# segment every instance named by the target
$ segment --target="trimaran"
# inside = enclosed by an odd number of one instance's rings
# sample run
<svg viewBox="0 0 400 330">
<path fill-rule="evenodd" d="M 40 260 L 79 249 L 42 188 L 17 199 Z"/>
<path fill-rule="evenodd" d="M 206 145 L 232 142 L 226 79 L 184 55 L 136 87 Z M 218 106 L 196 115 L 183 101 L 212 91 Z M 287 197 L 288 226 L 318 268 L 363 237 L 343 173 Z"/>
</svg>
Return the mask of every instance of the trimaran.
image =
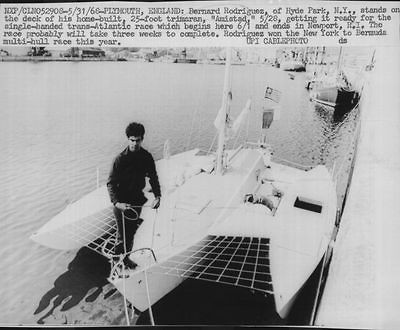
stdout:
<svg viewBox="0 0 400 330">
<path fill-rule="evenodd" d="M 32 240 L 49 247 L 59 249 L 76 249 L 86 245 L 108 257 L 113 264 L 109 280 L 137 310 L 145 311 L 188 278 L 218 282 L 224 285 L 244 287 L 268 295 L 273 295 L 277 312 L 282 318 L 286 317 L 299 291 L 317 266 L 326 251 L 334 229 L 337 207 L 335 182 L 327 168 L 322 165 L 306 170 L 273 162 L 271 148 L 266 144 L 265 131 L 271 123 L 273 107 L 263 110 L 263 135 L 257 143 L 246 143 L 233 150 L 226 149 L 229 132 L 232 128 L 230 117 L 230 104 L 232 99 L 230 66 L 231 50 L 227 54 L 222 106 L 215 122 L 218 129 L 218 148 L 216 154 L 203 154 L 197 149 L 170 156 L 166 143 L 164 158 L 156 162 L 163 197 L 161 206 L 157 211 L 149 207 L 152 200 L 152 193 L 147 189 L 146 194 L 149 201 L 143 208 L 141 217 L 144 221 L 136 234 L 133 248 L 129 257 L 139 265 L 133 270 L 123 269 L 122 257 L 112 255 L 116 239 L 116 228 L 106 187 L 102 186 L 67 207 L 32 235 Z M 240 118 L 250 111 L 249 101 Z M 266 96 L 275 90 L 267 88 Z"/>
</svg>

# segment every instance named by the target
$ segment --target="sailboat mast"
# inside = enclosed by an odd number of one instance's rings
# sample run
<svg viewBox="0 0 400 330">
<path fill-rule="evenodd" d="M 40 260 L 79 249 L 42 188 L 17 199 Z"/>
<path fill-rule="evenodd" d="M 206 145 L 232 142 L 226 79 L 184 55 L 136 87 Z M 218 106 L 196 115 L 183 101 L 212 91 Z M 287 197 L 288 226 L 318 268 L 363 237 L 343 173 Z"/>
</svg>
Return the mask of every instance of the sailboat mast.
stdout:
<svg viewBox="0 0 400 330">
<path fill-rule="evenodd" d="M 224 86 L 222 100 L 222 108 L 223 118 L 224 122 L 222 127 L 219 128 L 218 143 L 217 155 L 216 164 L 216 174 L 220 174 L 222 175 L 226 166 L 225 148 L 226 144 L 226 137 L 230 106 L 231 101 L 232 97 L 231 86 L 231 48 L 227 48 L 226 51 L 225 72 L 224 81 Z"/>
<path fill-rule="evenodd" d="M 318 45 L 317 47 L 315 47 L 314 51 L 313 72 L 313 76 L 315 79 L 317 72 L 317 65 L 318 61 L 317 63 L 319 51 Z"/>
<path fill-rule="evenodd" d="M 342 47 L 340 47 L 340 49 L 337 62 L 337 71 L 339 72 L 341 71 L 342 59 Z"/>
</svg>

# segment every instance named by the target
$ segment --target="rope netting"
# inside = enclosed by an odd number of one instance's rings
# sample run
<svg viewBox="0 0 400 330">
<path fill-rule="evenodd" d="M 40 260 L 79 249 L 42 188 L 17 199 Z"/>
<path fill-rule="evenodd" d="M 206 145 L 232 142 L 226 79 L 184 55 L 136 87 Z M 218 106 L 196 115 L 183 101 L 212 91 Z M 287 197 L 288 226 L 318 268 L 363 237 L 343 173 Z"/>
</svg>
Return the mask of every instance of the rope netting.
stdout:
<svg viewBox="0 0 400 330">
<path fill-rule="evenodd" d="M 196 279 L 220 283 L 247 288 L 266 294 L 273 294 L 272 281 L 270 270 L 269 249 L 269 238 L 257 237 L 221 236 L 210 235 L 182 252 L 157 265 L 152 268 L 151 272 L 165 275 Z"/>
</svg>

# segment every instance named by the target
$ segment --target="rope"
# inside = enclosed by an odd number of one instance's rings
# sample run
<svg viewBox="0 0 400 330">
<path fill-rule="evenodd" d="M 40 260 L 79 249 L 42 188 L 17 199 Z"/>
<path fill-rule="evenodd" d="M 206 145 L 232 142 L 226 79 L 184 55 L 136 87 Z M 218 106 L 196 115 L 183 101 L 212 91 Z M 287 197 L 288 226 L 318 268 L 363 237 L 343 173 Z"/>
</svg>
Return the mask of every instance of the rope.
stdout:
<svg viewBox="0 0 400 330">
<path fill-rule="evenodd" d="M 248 116 L 247 119 L 246 135 L 246 141 L 245 139 L 246 143 L 249 139 L 249 132 L 250 120 L 250 116 Z"/>
<path fill-rule="evenodd" d="M 233 149 L 236 149 L 236 146 L 241 135 L 243 130 L 243 127 L 242 124 L 237 135 L 236 134 L 236 138 L 235 141 L 233 145 Z"/>
<path fill-rule="evenodd" d="M 189 146 L 190 146 L 191 140 L 194 124 L 195 119 L 197 112 L 197 110 L 198 106 L 197 106 L 194 114 L 192 118 L 189 134 L 189 136 L 185 147 L 184 150 L 188 150 Z"/>
<path fill-rule="evenodd" d="M 138 220 L 138 213 L 134 209 L 130 207 L 128 209 L 134 212 L 135 216 L 133 217 L 128 217 L 124 214 L 126 210 L 122 212 L 122 223 L 123 239 L 124 253 L 120 256 L 120 260 L 115 264 L 111 272 L 112 274 L 118 267 L 121 263 L 123 274 L 127 268 L 126 268 L 124 264 L 123 259 L 128 255 L 126 246 L 125 241 L 126 228 L 125 227 L 125 220 Z M 155 325 L 154 318 L 152 310 L 152 306 L 150 298 L 148 280 L 147 276 L 147 272 L 148 264 L 144 271 L 147 297 L 149 306 L 149 311 L 151 322 L 153 326 Z M 125 315 L 128 327 L 130 326 L 129 315 L 126 296 L 126 278 L 124 273 L 122 277 L 123 285 L 124 307 Z M 158 209 L 156 212 L 153 223 L 152 237 L 152 241 L 150 250 L 153 251 L 154 244 L 155 226 L 156 219 L 158 214 Z M 132 320 L 134 315 L 134 310 L 132 305 Z"/>
<path fill-rule="evenodd" d="M 209 149 L 208 148 L 207 155 L 211 153 L 211 150 L 214 144 L 217 137 L 217 133 L 215 134 Z"/>
<path fill-rule="evenodd" d="M 149 308 L 149 314 L 152 327 L 153 326 L 155 326 L 154 316 L 153 316 L 151 300 L 150 298 L 148 281 L 147 274 L 147 269 L 149 265 L 146 266 L 144 271 L 146 290 Z M 153 221 L 152 238 L 151 247 L 151 251 L 153 251 L 154 243 L 155 229 L 155 225 L 158 214 L 158 209 L 156 209 L 155 212 L 155 216 Z"/>
<path fill-rule="evenodd" d="M 123 274 L 123 286 L 124 304 L 124 308 L 127 325 L 130 326 L 129 315 L 127 303 L 126 294 L 126 282 L 124 274 Z M 126 257 L 127 252 L 126 249 L 125 234 L 125 216 L 123 211 L 122 214 L 122 218 L 123 236 L 123 240 L 122 238 L 124 249 L 124 254 Z M 123 273 L 125 273 L 126 268 L 125 267 L 123 261 L 122 263 L 122 267 Z"/>
<path fill-rule="evenodd" d="M 153 250 L 154 244 L 155 229 L 155 225 L 158 214 L 158 209 L 156 209 L 155 212 L 155 214 L 153 222 L 152 235 L 151 250 Z"/>
<path fill-rule="evenodd" d="M 134 217 L 129 217 L 125 215 L 125 210 L 121 212 L 122 214 L 122 225 L 123 233 L 122 242 L 124 249 L 124 254 L 120 259 L 116 266 L 120 263 L 122 264 L 123 277 L 122 275 L 123 286 L 124 306 L 125 315 L 128 327 L 129 325 L 130 327 L 129 313 L 127 304 L 126 293 L 126 281 L 125 272 L 127 268 L 126 268 L 124 263 L 123 260 L 127 255 L 127 251 L 125 239 L 126 235 L 125 219 L 130 220 L 137 220 L 139 216 L 138 212 L 132 208 L 133 206 L 132 204 L 127 210 L 133 211 L 134 213 Z"/>
<path fill-rule="evenodd" d="M 117 244 L 117 239 L 116 235 L 114 236 L 112 236 L 104 240 L 103 244 L 101 246 L 101 254 L 108 258 L 108 259 L 112 259 L 115 255 L 109 252 L 107 252 L 107 246 L 109 243 L 113 245 L 113 249 L 114 251 Z"/>
<path fill-rule="evenodd" d="M 255 85 L 256 85 L 255 80 L 255 66 L 252 66 L 252 90 L 251 99 L 252 101 L 255 100 L 255 92 L 256 88 Z M 255 117 L 256 111 L 255 106 L 253 107 L 254 111 L 250 111 L 250 113 L 247 117 L 246 137 L 245 142 L 249 141 L 249 137 L 250 119 L 251 115 L 253 112 Z"/>
<path fill-rule="evenodd" d="M 196 102 L 197 104 L 194 113 L 192 117 L 191 125 L 188 138 L 187 143 L 184 150 L 188 150 L 190 146 L 193 133 L 194 129 L 195 120 L 197 117 L 198 112 L 199 108 L 200 101 L 201 99 L 200 94 L 198 94 L 198 101 Z M 202 74 L 202 81 L 204 81 L 205 74 L 205 70 L 203 67 Z"/>
<path fill-rule="evenodd" d="M 149 288 L 148 284 L 147 271 L 147 267 L 146 267 L 144 272 L 145 280 L 146 290 L 147 296 L 149 307 L 149 314 L 152 327 L 153 326 L 155 326 L 154 315 L 153 317 L 152 307 L 150 299 Z"/>
</svg>

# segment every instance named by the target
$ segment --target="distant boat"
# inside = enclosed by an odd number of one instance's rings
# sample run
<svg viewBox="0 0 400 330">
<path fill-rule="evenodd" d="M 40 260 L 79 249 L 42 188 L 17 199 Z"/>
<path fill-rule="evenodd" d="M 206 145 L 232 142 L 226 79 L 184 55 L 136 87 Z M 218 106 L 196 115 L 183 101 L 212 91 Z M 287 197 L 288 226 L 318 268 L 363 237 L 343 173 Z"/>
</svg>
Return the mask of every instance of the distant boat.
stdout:
<svg viewBox="0 0 400 330">
<path fill-rule="evenodd" d="M 284 70 L 285 71 L 291 71 L 302 72 L 306 70 L 305 66 L 303 62 L 298 60 L 286 60 L 280 63 L 280 68 Z"/>
<path fill-rule="evenodd" d="M 374 50 L 370 63 L 366 66 L 365 71 L 372 71 L 373 67 L 374 69 L 375 61 L 375 54 L 376 50 Z"/>
<path fill-rule="evenodd" d="M 197 63 L 197 59 L 187 58 L 176 58 L 174 62 L 175 63 L 182 63 L 195 64 Z"/>
<path fill-rule="evenodd" d="M 337 68 L 335 72 L 328 75 L 326 72 L 323 77 L 314 74 L 314 79 L 309 81 L 305 88 L 310 89 L 310 96 L 311 100 L 318 104 L 325 106 L 333 110 L 335 115 L 342 115 L 352 110 L 358 103 L 361 95 L 350 84 L 341 68 L 342 62 L 342 49 L 341 47 L 338 59 Z"/>
<path fill-rule="evenodd" d="M 197 63 L 197 59 L 193 58 L 188 58 L 187 56 L 187 52 L 185 47 L 181 53 L 181 56 L 175 59 L 174 63 L 182 63 L 195 64 Z"/>
<path fill-rule="evenodd" d="M 162 56 L 157 59 L 157 62 L 166 63 L 175 63 L 175 58 L 172 56 L 167 54 L 167 55 Z M 155 58 L 154 60 L 156 60 Z"/>
</svg>

